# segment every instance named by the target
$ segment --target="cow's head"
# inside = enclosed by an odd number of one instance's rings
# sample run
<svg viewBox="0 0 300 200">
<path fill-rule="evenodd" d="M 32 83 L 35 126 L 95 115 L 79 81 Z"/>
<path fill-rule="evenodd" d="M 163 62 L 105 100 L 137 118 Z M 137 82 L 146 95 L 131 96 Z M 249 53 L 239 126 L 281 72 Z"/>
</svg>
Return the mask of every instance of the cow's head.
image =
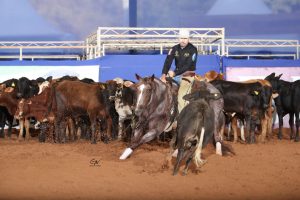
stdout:
<svg viewBox="0 0 300 200">
<path fill-rule="evenodd" d="M 276 93 L 278 94 L 280 90 L 280 79 L 282 75 L 281 73 L 279 76 L 275 76 L 275 73 L 272 73 L 266 77 L 265 80 L 269 81 L 272 86 L 273 94 L 277 94 Z"/>
<path fill-rule="evenodd" d="M 18 102 L 18 104 L 17 109 L 15 114 L 15 118 L 17 119 L 21 119 L 25 116 L 23 115 L 29 111 L 29 106 L 31 103 L 31 101 L 30 100 L 22 99 Z"/>
<path fill-rule="evenodd" d="M 195 81 L 195 89 L 193 89 L 191 94 L 186 94 L 188 95 L 183 96 L 183 99 L 189 101 L 195 101 L 199 99 L 205 99 L 206 101 L 213 100 L 217 100 L 223 97 L 222 96 L 220 93 L 212 93 L 208 90 L 205 82 L 201 81 Z"/>
</svg>

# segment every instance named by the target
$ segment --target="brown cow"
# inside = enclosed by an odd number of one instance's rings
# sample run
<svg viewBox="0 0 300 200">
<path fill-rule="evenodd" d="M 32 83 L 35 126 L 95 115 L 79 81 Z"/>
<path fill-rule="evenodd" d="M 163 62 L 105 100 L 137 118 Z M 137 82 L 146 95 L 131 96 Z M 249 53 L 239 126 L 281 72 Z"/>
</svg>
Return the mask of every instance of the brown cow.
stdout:
<svg viewBox="0 0 300 200">
<path fill-rule="evenodd" d="M 53 112 L 55 116 L 55 130 L 56 140 L 59 142 L 65 142 L 65 136 L 60 132 L 65 129 L 65 118 L 71 116 L 75 118 L 79 117 L 83 115 L 88 115 L 91 123 L 92 135 L 92 143 L 96 143 L 97 139 L 96 133 L 100 130 L 98 121 L 105 122 L 101 125 L 106 125 L 108 135 L 111 136 L 112 120 L 107 109 L 107 101 L 99 84 L 89 84 L 78 81 L 70 81 L 66 80 L 58 83 L 54 87 L 53 106 L 54 104 Z M 108 139 L 107 135 L 103 137 L 107 140 Z"/>
<path fill-rule="evenodd" d="M 13 116 L 14 116 L 17 108 L 18 102 L 17 95 L 17 91 L 12 87 L 6 87 L 3 92 L 0 92 L 0 105 L 6 107 L 9 113 Z M 19 140 L 22 140 L 23 138 L 24 120 L 19 120 L 20 127 L 19 136 Z M 30 139 L 29 125 L 29 120 L 25 120 L 25 124 L 26 134 L 25 138 L 28 139 Z"/>
<path fill-rule="evenodd" d="M 45 127 L 46 123 L 52 125 L 51 128 L 53 128 L 54 118 L 54 114 L 53 116 L 51 105 L 52 107 L 52 90 L 50 86 L 47 86 L 41 94 L 32 97 L 27 99 L 23 99 L 19 101 L 16 112 L 15 113 L 15 117 L 18 119 L 27 119 L 31 117 L 34 117 L 37 121 L 42 123 L 42 128 L 39 136 L 40 142 L 44 142 Z M 51 131 L 50 130 L 50 138 L 51 140 L 53 135 Z"/>
</svg>

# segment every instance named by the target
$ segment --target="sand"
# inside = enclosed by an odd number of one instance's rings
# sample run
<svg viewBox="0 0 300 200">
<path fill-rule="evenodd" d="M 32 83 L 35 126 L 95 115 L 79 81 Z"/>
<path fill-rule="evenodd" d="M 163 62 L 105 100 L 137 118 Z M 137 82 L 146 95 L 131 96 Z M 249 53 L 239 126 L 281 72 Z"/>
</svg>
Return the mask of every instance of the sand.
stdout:
<svg viewBox="0 0 300 200">
<path fill-rule="evenodd" d="M 270 139 L 264 144 L 259 143 L 250 145 L 238 143 L 226 142 L 232 146 L 237 155 L 219 156 L 214 153 L 214 149 L 212 145 L 206 148 L 203 155 L 207 162 L 197 174 L 192 167 L 187 176 L 182 176 L 182 166 L 177 176 L 172 175 L 173 166 L 166 170 L 162 170 L 162 165 L 168 150 L 168 144 L 153 142 L 142 146 L 134 152 L 131 157 L 124 161 L 118 159 L 121 154 L 126 147 L 126 143 L 121 141 L 113 141 L 108 144 L 100 142 L 94 145 L 84 140 L 63 144 L 39 143 L 36 136 L 29 141 L 19 142 L 14 134 L 11 139 L 0 139 L 0 199 L 115 199 L 140 199 L 144 200 L 151 199 L 282 199 L 300 199 L 300 144 L 289 140 L 286 129 L 284 139 L 280 141 L 274 137 Z"/>
</svg>

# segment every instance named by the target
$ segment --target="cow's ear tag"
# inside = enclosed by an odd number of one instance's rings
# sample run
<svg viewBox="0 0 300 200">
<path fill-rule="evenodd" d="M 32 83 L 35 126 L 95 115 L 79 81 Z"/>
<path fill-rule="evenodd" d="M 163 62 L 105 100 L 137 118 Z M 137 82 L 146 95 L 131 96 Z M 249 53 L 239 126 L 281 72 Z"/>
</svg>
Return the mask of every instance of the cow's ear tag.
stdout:
<svg viewBox="0 0 300 200">
<path fill-rule="evenodd" d="M 260 93 L 258 91 L 254 91 L 254 94 L 257 95 Z"/>
<path fill-rule="evenodd" d="M 14 87 L 15 87 L 15 83 L 13 82 L 11 86 Z"/>
</svg>

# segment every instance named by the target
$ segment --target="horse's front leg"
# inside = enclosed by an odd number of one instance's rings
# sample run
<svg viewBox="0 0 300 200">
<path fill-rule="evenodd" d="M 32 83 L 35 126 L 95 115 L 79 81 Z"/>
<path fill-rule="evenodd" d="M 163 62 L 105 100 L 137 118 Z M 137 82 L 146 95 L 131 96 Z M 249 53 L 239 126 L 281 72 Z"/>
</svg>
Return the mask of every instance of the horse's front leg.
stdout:
<svg viewBox="0 0 300 200">
<path fill-rule="evenodd" d="M 132 141 L 133 141 L 130 146 L 131 147 L 126 148 L 122 155 L 120 157 L 121 160 L 125 160 L 128 156 L 132 154 L 133 150 L 140 146 L 141 145 L 148 142 L 152 140 L 157 136 L 158 132 L 158 131 L 153 129 L 149 131 L 143 136 L 142 137 L 138 137 L 142 135 L 142 132 L 136 133 L 135 131 L 135 134 Z"/>
</svg>

